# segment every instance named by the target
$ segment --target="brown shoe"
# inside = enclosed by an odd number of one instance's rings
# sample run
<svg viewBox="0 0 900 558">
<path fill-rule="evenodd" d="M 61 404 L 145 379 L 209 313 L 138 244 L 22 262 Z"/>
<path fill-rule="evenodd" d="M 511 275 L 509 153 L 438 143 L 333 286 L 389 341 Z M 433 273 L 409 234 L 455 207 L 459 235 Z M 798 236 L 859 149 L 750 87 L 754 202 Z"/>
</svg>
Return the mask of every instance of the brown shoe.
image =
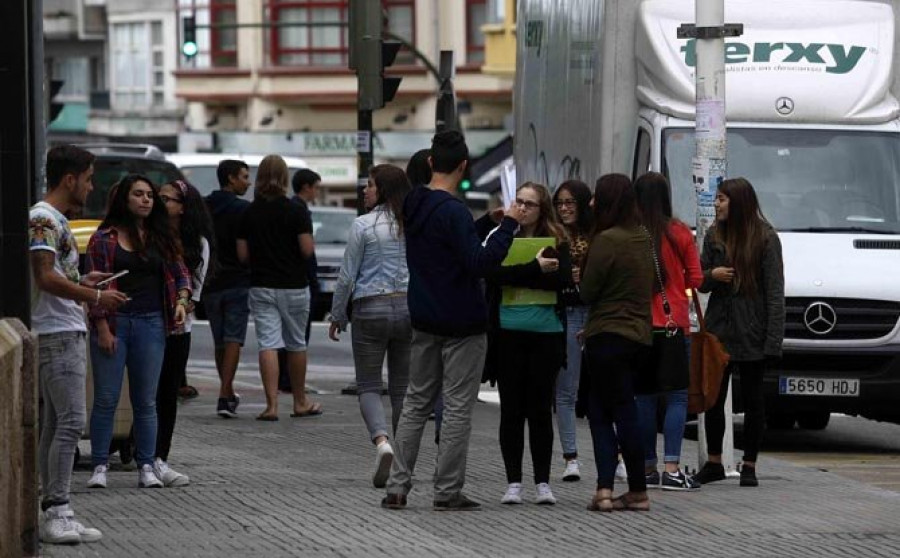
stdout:
<svg viewBox="0 0 900 558">
<path fill-rule="evenodd" d="M 650 501 L 646 492 L 627 492 L 612 500 L 612 509 L 618 511 L 650 511 Z"/>
<path fill-rule="evenodd" d="M 405 508 L 407 504 L 407 497 L 403 494 L 393 494 L 389 493 L 381 500 L 381 507 L 387 509 L 399 510 Z"/>
</svg>

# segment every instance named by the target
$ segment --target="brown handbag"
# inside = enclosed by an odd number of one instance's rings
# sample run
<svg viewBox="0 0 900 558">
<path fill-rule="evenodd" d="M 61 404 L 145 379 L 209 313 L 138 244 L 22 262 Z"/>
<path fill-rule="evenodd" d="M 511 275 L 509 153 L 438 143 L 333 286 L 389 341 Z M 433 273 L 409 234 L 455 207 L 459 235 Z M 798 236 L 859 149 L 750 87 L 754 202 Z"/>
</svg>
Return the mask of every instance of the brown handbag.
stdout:
<svg viewBox="0 0 900 558">
<path fill-rule="evenodd" d="M 688 413 L 697 414 L 707 411 L 714 405 L 718 397 L 724 372 L 730 358 L 724 346 L 715 335 L 707 330 L 697 291 L 692 288 L 692 297 L 699 324 L 699 331 L 692 333 L 691 340 L 690 381 L 688 391 Z"/>
</svg>

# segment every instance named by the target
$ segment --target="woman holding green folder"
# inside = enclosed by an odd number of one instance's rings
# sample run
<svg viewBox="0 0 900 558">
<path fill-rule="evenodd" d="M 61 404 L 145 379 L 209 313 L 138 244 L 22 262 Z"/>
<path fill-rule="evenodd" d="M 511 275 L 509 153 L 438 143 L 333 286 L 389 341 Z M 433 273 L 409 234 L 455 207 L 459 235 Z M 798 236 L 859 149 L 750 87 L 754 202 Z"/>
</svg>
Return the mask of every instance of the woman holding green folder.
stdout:
<svg viewBox="0 0 900 558">
<path fill-rule="evenodd" d="M 552 415 L 556 376 L 565 359 L 565 312 L 560 291 L 571 283 L 571 263 L 565 230 L 557 221 L 549 192 L 545 186 L 527 182 L 517 190 L 515 202 L 523 213 L 518 234 L 503 265 L 489 277 L 488 297 L 492 330 L 489 336 L 489 349 L 485 379 L 497 380 L 501 405 L 500 443 L 509 487 L 501 500 L 502 504 L 522 504 L 522 475 L 525 423 L 528 427 L 536 488 L 535 504 L 551 505 L 557 503 L 549 485 L 553 438 Z"/>
</svg>

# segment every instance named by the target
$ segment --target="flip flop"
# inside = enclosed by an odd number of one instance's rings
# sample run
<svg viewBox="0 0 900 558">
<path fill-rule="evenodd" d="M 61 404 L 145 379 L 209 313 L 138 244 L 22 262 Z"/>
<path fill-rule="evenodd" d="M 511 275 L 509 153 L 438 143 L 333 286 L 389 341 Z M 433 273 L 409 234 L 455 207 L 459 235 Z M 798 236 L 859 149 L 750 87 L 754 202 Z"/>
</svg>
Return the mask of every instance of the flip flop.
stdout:
<svg viewBox="0 0 900 558">
<path fill-rule="evenodd" d="M 276 415 L 269 415 L 261 414 L 256 417 L 256 420 L 261 421 L 273 422 L 279 420 L 279 417 Z"/>
<path fill-rule="evenodd" d="M 320 403 L 317 402 L 312 404 L 310 408 L 306 411 L 302 412 L 292 413 L 290 416 L 293 418 L 302 418 L 306 417 L 322 415 L 322 407 Z"/>
</svg>

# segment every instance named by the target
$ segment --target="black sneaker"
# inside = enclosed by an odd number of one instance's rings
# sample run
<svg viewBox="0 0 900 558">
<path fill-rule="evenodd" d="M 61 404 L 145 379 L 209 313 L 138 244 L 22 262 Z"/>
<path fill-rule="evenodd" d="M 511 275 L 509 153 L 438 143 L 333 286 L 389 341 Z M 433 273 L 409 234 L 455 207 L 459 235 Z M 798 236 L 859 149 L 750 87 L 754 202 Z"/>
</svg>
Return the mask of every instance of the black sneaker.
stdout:
<svg viewBox="0 0 900 558">
<path fill-rule="evenodd" d="M 725 480 L 726 478 L 724 467 L 721 463 L 706 462 L 698 473 L 693 478 L 702 485 L 705 485 L 717 481 Z"/>
<path fill-rule="evenodd" d="M 404 509 L 407 504 L 407 496 L 403 494 L 388 494 L 381 500 L 381 508 L 396 510 Z"/>
<path fill-rule="evenodd" d="M 661 485 L 663 490 L 682 491 L 695 490 L 700 489 L 701 485 L 695 478 L 681 471 L 676 471 L 675 473 L 663 472 Z"/>
<path fill-rule="evenodd" d="M 749 466 L 745 464 L 741 466 L 740 477 L 740 486 L 745 487 L 757 487 L 759 484 L 756 475 L 755 470 L 755 466 Z"/>
<path fill-rule="evenodd" d="M 645 474 L 647 488 L 660 488 L 660 475 L 658 471 L 655 470 Z"/>
<path fill-rule="evenodd" d="M 435 511 L 475 511 L 481 509 L 481 504 L 472 500 L 460 493 L 448 500 L 435 500 L 433 503 L 433 507 Z"/>
<path fill-rule="evenodd" d="M 237 416 L 236 411 L 238 400 L 234 398 L 218 398 L 216 414 L 224 418 L 234 418 Z"/>
</svg>

